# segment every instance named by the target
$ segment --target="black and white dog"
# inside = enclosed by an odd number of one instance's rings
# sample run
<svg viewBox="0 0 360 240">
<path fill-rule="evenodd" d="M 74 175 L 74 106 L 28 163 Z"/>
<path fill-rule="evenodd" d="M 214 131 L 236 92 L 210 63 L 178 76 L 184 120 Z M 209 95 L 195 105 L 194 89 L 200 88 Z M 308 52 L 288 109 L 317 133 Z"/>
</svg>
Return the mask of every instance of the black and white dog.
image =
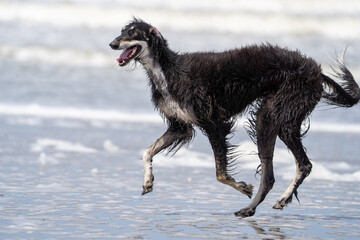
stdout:
<svg viewBox="0 0 360 240">
<path fill-rule="evenodd" d="M 254 215 L 256 208 L 264 199 L 273 186 L 275 180 L 273 170 L 273 153 L 277 135 L 292 152 L 295 158 L 297 170 L 295 178 L 273 207 L 280 210 L 291 202 L 293 194 L 297 197 L 297 188 L 310 173 L 312 166 L 302 144 L 301 125 L 322 98 L 328 103 L 343 107 L 351 107 L 360 101 L 360 90 L 351 73 L 340 60 L 336 74 L 342 81 L 341 85 L 322 73 L 321 67 L 314 60 L 294 51 L 267 44 L 250 46 L 223 52 L 200 52 L 179 54 L 169 48 L 166 40 L 156 28 L 138 19 L 134 20 L 123 28 L 121 34 L 110 43 L 111 49 L 123 51 L 117 60 L 122 67 L 134 60 L 142 64 L 147 73 L 151 86 L 153 103 L 165 118 L 168 125 L 167 131 L 143 153 L 144 172 L 143 195 L 153 190 L 152 158 L 163 149 L 176 150 L 192 139 L 195 125 L 209 138 L 215 157 L 217 180 L 232 187 L 251 198 L 254 186 L 241 182 L 237 182 L 229 174 L 230 161 L 228 136 L 231 131 L 237 116 L 252 108 L 249 122 L 249 132 L 257 144 L 261 167 L 261 180 L 257 194 L 249 206 L 235 213 L 236 216 L 246 217 Z"/>
</svg>

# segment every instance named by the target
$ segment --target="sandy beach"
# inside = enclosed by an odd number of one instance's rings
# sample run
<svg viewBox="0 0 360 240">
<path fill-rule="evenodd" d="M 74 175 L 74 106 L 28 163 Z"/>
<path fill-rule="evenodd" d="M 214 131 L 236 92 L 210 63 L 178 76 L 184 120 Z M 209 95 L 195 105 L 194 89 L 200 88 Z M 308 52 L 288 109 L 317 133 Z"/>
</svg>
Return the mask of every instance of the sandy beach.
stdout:
<svg viewBox="0 0 360 240">
<path fill-rule="evenodd" d="M 141 147 L 151 141 L 148 136 L 153 136 L 163 129 L 162 124 L 139 124 L 112 122 L 99 122 L 93 123 L 77 120 L 55 120 L 49 119 L 25 118 L 21 121 L 2 117 L 1 122 L 1 134 L 9 139 L 2 144 L 0 213 L 0 232 L 3 239 L 135 239 L 235 239 L 239 238 L 254 239 L 355 239 L 360 236 L 359 217 L 360 212 L 359 205 L 360 198 L 358 182 L 350 181 L 330 181 L 315 179 L 306 181 L 299 190 L 300 204 L 296 200 L 282 211 L 272 209 L 273 204 L 290 182 L 287 178 L 289 168 L 293 165 L 291 157 L 284 161 L 286 150 L 279 146 L 275 156 L 283 156 L 282 159 L 275 158 L 276 183 L 274 189 L 260 207 L 254 217 L 243 219 L 234 217 L 233 212 L 247 205 L 250 200 L 236 191 L 217 182 L 210 149 L 205 138 L 199 136 L 189 149 L 180 150 L 171 160 L 164 154 L 155 159 L 154 165 L 155 181 L 154 192 L 141 197 L 142 172 Z M 254 156 L 242 157 L 243 162 L 238 165 L 239 173 L 236 178 L 258 186 L 259 179 L 255 177 Z M 315 165 L 314 176 L 324 170 Z M 242 146 L 251 144 L 245 141 Z M 196 146 L 204 146 L 204 150 Z"/>
</svg>

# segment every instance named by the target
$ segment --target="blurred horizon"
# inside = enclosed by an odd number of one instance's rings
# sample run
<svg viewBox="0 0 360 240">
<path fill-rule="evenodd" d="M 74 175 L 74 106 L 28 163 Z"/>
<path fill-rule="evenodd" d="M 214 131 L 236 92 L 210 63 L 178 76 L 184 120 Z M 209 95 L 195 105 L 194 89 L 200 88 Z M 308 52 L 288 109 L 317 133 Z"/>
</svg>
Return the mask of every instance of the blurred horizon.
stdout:
<svg viewBox="0 0 360 240">
<path fill-rule="evenodd" d="M 355 0 L 338 1 L 308 0 L 286 1 L 282 0 L 272 1 L 247 1 L 225 0 L 218 4 L 217 0 L 197 1 L 154 1 L 136 0 L 132 1 L 60 0 L 47 1 L 43 0 L 5 0 L 0 3 L 0 20 L 3 24 L 4 36 L 0 41 L 0 55 L 25 61 L 33 58 L 58 63 L 54 59 L 44 56 L 56 54 L 56 50 L 60 48 L 65 56 L 61 63 L 66 64 L 66 58 L 71 57 L 73 52 L 78 53 L 77 57 L 82 60 L 75 61 L 84 65 L 90 64 L 86 58 L 91 49 L 90 65 L 103 67 L 111 65 L 111 61 L 107 53 L 111 53 L 106 44 L 119 33 L 121 28 L 135 16 L 156 26 L 176 49 L 183 51 L 212 50 L 216 51 L 238 47 L 244 44 L 252 44 L 255 39 L 262 42 L 270 41 L 294 48 L 293 41 L 299 39 L 306 41 L 313 39 L 333 40 L 334 44 L 325 51 L 330 55 L 335 51 L 341 52 L 349 42 L 357 52 L 360 39 L 360 3 Z M 83 32 L 83 36 L 91 36 L 83 39 L 67 38 L 69 33 L 75 31 Z M 205 34 L 211 37 L 206 39 L 208 44 L 198 44 L 200 34 Z M 232 41 L 218 42 L 219 36 L 229 35 Z M 19 28 L 16 32 L 9 31 L 12 27 Z M 350 59 L 353 55 L 352 51 L 347 51 Z M 172 41 L 173 38 L 185 41 Z M 194 48 L 190 41 L 194 41 Z M 101 36 L 95 33 L 102 32 Z"/>
</svg>

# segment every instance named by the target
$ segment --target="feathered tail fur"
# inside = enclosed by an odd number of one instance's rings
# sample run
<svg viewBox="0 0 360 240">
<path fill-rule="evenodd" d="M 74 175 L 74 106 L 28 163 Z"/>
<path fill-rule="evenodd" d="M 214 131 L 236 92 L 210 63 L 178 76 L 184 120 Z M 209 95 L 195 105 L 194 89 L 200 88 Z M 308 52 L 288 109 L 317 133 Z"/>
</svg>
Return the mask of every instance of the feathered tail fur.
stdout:
<svg viewBox="0 0 360 240">
<path fill-rule="evenodd" d="M 325 84 L 329 87 L 329 91 L 326 91 L 323 95 L 323 97 L 328 104 L 335 105 L 341 107 L 351 107 L 358 103 L 360 99 L 360 89 L 353 76 L 351 72 L 347 68 L 344 63 L 344 58 L 345 50 L 343 56 L 337 60 L 337 68 L 332 68 L 334 72 L 334 76 L 344 81 L 339 84 L 335 81 L 329 77 L 323 74 L 322 75 L 323 80 Z"/>
</svg>

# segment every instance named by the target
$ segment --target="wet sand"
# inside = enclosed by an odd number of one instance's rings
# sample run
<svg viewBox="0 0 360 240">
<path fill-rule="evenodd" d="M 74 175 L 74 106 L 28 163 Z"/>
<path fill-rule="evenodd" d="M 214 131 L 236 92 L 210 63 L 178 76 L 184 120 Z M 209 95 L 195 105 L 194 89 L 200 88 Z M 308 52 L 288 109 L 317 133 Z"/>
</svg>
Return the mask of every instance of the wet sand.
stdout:
<svg viewBox="0 0 360 240">
<path fill-rule="evenodd" d="M 234 190 L 217 182 L 209 146 L 200 135 L 185 154 L 180 152 L 180 157 L 158 156 L 159 164 L 154 160 L 155 185 L 152 193 L 141 197 L 142 171 L 141 152 L 139 146 L 147 145 L 149 137 L 162 132 L 162 124 L 148 125 L 125 123 L 105 123 L 100 128 L 83 121 L 67 121 L 67 126 L 51 119 L 38 119 L 41 123 L 41 127 L 29 124 L 29 119 L 16 124 L 7 117 L 2 117 L 0 134 L 9 138 L 1 145 L 0 195 L 0 234 L 2 239 L 92 239 L 96 238 L 109 239 L 113 238 L 128 239 L 304 239 L 356 239 L 360 237 L 359 184 L 349 182 L 331 182 L 320 180 L 305 181 L 299 190 L 300 204 L 296 200 L 282 211 L 272 209 L 273 205 L 290 182 L 278 175 L 274 188 L 263 203 L 259 206 L 255 217 L 243 219 L 235 217 L 232 213 L 249 204 L 250 200 Z M 254 175 L 255 169 L 242 169 L 236 178 L 254 184 L 256 189 L 260 181 Z M 195 162 L 203 157 L 204 163 Z M 174 163 L 183 159 L 185 164 Z M 195 145 L 205 146 L 204 151 Z M 278 169 L 275 165 L 275 175 Z"/>
</svg>

